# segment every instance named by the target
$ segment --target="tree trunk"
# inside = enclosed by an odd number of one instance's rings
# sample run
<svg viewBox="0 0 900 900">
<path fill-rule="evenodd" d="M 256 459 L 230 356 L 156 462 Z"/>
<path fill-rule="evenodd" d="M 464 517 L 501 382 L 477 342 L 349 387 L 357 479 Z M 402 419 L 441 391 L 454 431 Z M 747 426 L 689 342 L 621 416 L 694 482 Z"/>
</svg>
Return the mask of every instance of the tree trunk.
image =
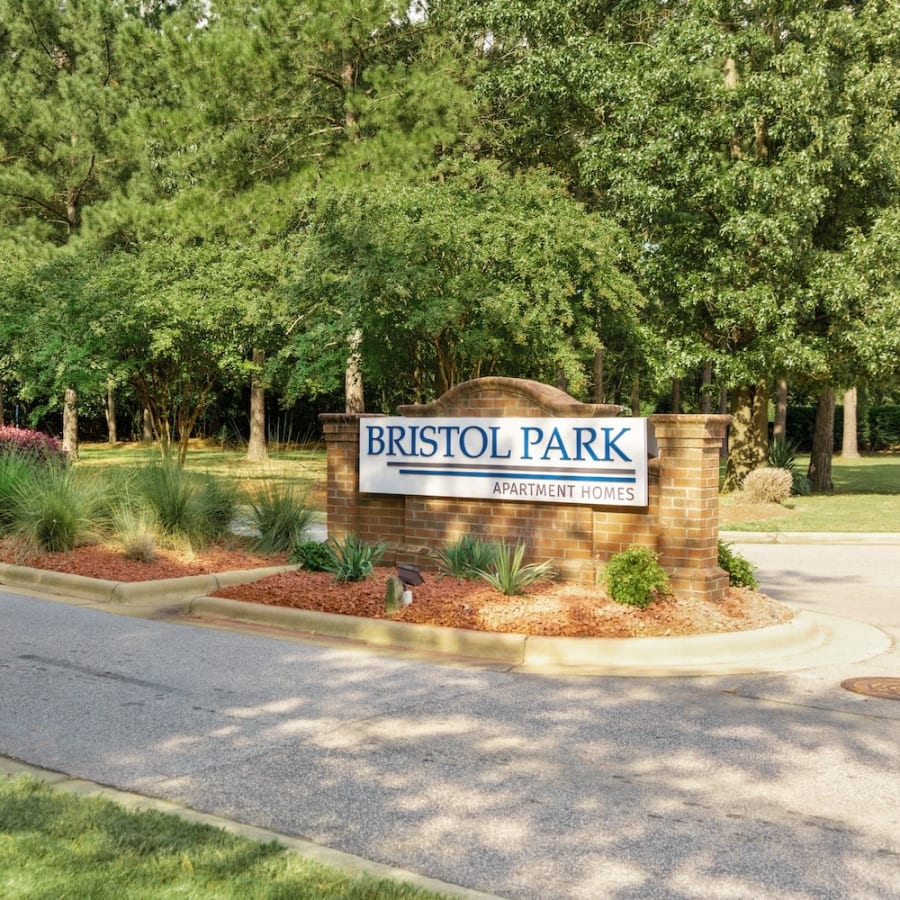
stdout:
<svg viewBox="0 0 900 900">
<path fill-rule="evenodd" d="M 263 351 L 254 348 L 252 358 L 254 367 L 251 379 L 250 404 L 250 433 L 246 458 L 251 462 L 264 463 L 268 458 L 266 439 L 265 394 L 263 378 L 263 369 L 265 362 L 265 355 Z"/>
<path fill-rule="evenodd" d="M 732 401 L 732 419 L 724 487 L 725 491 L 739 490 L 748 473 L 764 464 L 767 451 L 767 418 L 768 394 L 765 384 L 761 383 L 757 385 L 743 385 L 735 390 Z"/>
<path fill-rule="evenodd" d="M 827 387 L 821 392 L 817 406 L 812 449 L 808 472 L 812 492 L 829 493 L 833 490 L 832 475 L 832 461 L 834 446 L 835 393 L 833 387 Z"/>
<path fill-rule="evenodd" d="M 566 392 L 568 391 L 568 380 L 564 367 L 558 366 L 556 372 L 556 387 L 560 390 Z"/>
<path fill-rule="evenodd" d="M 109 379 L 107 383 L 107 393 L 106 398 L 105 413 L 108 430 L 108 441 L 111 445 L 117 443 L 117 428 L 116 415 L 115 392 L 115 385 L 113 380 Z"/>
<path fill-rule="evenodd" d="M 776 393 L 775 414 L 773 436 L 773 442 L 782 442 L 786 441 L 787 406 L 788 400 L 788 387 L 786 379 L 782 378 L 777 380 Z"/>
<path fill-rule="evenodd" d="M 681 391 L 682 381 L 679 377 L 672 380 L 672 390 L 671 399 L 672 413 L 677 414 L 681 414 Z"/>
<path fill-rule="evenodd" d="M 4 402 L 5 384 L 2 382 L 0 382 L 0 428 L 5 424 L 5 409 Z"/>
<path fill-rule="evenodd" d="M 702 375 L 700 406 L 700 410 L 702 414 L 710 414 L 712 406 L 711 386 L 712 382 L 712 361 L 706 361 L 703 366 Z"/>
<path fill-rule="evenodd" d="M 77 432 L 78 426 L 77 397 L 75 389 L 69 388 L 65 390 L 63 413 L 63 428 L 62 447 L 64 452 L 68 453 L 70 459 L 75 460 L 78 456 L 78 443 Z"/>
<path fill-rule="evenodd" d="M 350 340 L 350 350 L 345 375 L 345 412 L 359 414 L 365 411 L 363 382 L 361 370 L 361 356 L 359 348 L 362 340 L 361 330 L 355 329 Z"/>
<path fill-rule="evenodd" d="M 605 348 L 601 344 L 595 351 L 593 363 L 593 393 L 592 398 L 594 403 L 601 404 L 604 402 L 605 391 L 604 380 L 604 362 Z"/>
<path fill-rule="evenodd" d="M 858 396 L 856 387 L 851 387 L 845 391 L 843 399 L 843 421 L 842 458 L 859 458 L 857 413 L 858 409 Z"/>
<path fill-rule="evenodd" d="M 640 417 L 640 383 L 639 378 L 635 377 L 632 382 L 631 399 L 631 406 L 632 416 L 636 417 Z"/>
<path fill-rule="evenodd" d="M 152 416 L 151 411 L 144 406 L 142 414 L 142 440 L 147 443 L 152 443 L 153 439 L 153 435 Z"/>
</svg>

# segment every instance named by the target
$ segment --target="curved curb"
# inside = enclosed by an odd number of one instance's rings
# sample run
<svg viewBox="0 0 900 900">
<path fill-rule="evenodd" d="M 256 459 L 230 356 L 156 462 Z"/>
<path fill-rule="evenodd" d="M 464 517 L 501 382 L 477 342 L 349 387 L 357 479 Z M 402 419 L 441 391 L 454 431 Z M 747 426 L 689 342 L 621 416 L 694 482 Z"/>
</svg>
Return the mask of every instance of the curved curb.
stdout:
<svg viewBox="0 0 900 900">
<path fill-rule="evenodd" d="M 396 622 L 270 606 L 216 597 L 199 597 L 190 603 L 186 612 L 287 628 L 315 637 L 346 638 L 370 646 L 432 652 L 503 663 L 518 671 L 551 674 L 649 676 L 745 674 L 809 668 L 820 664 L 852 662 L 878 655 L 891 647 L 891 639 L 877 628 L 841 618 L 802 610 L 787 624 L 747 631 L 675 637 L 652 637 L 631 639 L 535 637 L 518 634 L 501 634 Z"/>
<path fill-rule="evenodd" d="M 790 544 L 900 545 L 900 533 L 825 532 L 728 531 L 719 531 L 720 540 L 730 543 L 761 544 L 765 543 Z"/>
<path fill-rule="evenodd" d="M 283 565 L 213 574 L 199 575 L 139 582 L 120 582 L 0 563 L 0 584 L 56 594 L 71 598 L 92 600 L 99 603 L 152 605 L 165 603 L 184 604 L 195 598 L 235 584 L 248 584 L 268 576 L 296 570 L 296 565 Z"/>
</svg>

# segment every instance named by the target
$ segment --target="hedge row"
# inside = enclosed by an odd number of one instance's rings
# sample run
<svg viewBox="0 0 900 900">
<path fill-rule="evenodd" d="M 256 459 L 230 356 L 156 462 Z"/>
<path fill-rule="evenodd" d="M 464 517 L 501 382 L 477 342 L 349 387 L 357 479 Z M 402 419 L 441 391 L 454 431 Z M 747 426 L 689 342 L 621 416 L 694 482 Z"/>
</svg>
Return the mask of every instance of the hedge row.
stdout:
<svg viewBox="0 0 900 900">
<path fill-rule="evenodd" d="M 900 445 L 900 405 L 883 405 L 859 410 L 857 426 L 859 447 L 875 451 L 897 449 Z M 811 450 L 815 423 L 816 406 L 792 406 L 788 408 L 787 427 L 787 437 L 789 441 L 796 443 L 801 451 L 807 452 Z M 843 408 L 838 405 L 835 415 L 835 447 L 839 451 L 843 438 Z"/>
</svg>

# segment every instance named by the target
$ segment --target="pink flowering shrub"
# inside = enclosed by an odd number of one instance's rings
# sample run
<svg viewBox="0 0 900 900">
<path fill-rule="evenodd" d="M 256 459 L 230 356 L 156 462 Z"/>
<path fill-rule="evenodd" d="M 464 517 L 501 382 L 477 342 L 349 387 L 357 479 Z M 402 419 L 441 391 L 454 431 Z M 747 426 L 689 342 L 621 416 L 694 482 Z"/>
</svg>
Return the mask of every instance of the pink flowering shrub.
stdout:
<svg viewBox="0 0 900 900">
<path fill-rule="evenodd" d="M 60 441 L 53 437 L 34 430 L 17 428 L 12 426 L 0 426 L 0 454 L 19 453 L 32 459 L 43 462 L 56 461 L 63 461 L 66 457 L 63 451 Z"/>
</svg>

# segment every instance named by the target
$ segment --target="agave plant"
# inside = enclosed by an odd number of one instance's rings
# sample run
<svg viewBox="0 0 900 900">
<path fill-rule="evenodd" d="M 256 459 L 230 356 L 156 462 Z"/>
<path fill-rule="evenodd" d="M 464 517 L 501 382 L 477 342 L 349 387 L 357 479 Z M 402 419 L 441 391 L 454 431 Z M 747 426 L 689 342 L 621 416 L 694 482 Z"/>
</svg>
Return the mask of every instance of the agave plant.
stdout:
<svg viewBox="0 0 900 900">
<path fill-rule="evenodd" d="M 523 565 L 526 546 L 523 542 L 518 542 L 514 548 L 504 542 L 496 546 L 496 556 L 491 570 L 482 570 L 477 573 L 496 590 L 504 595 L 513 596 L 523 593 L 526 588 L 540 580 L 552 580 L 556 573 L 551 561 Z"/>
</svg>

